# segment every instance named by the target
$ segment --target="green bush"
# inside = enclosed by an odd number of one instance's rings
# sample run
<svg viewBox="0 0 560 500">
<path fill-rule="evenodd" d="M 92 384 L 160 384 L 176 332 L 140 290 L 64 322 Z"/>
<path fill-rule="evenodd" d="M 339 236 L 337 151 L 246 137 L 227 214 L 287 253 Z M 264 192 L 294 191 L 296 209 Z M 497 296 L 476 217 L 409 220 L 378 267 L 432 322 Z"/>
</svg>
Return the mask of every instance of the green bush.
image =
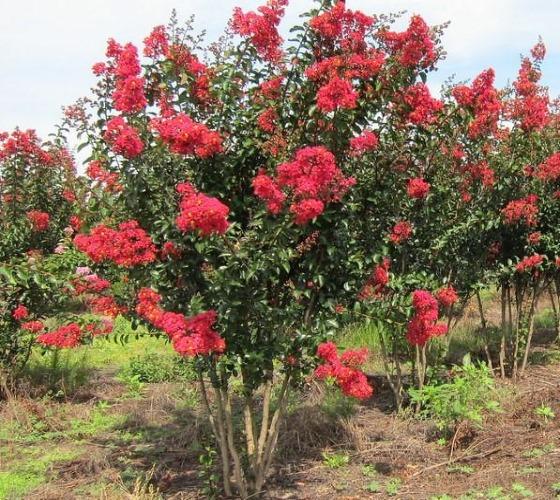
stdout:
<svg viewBox="0 0 560 500">
<path fill-rule="evenodd" d="M 424 386 L 422 389 L 410 389 L 409 392 L 412 403 L 420 406 L 421 410 L 419 414 L 421 418 L 433 419 L 440 430 L 448 431 L 458 423 L 466 420 L 480 426 L 485 411 L 496 411 L 500 405 L 496 400 L 496 391 L 493 378 L 488 368 L 484 363 L 476 364 L 466 362 L 463 366 L 453 367 L 454 376 L 449 382 Z"/>
<path fill-rule="evenodd" d="M 153 383 L 173 381 L 184 379 L 191 380 L 195 378 L 194 371 L 190 362 L 184 359 L 174 356 L 167 357 L 157 353 L 148 353 L 150 354 L 141 355 L 134 357 L 122 371 L 122 374 L 129 378 L 133 378 L 142 383 Z"/>
</svg>

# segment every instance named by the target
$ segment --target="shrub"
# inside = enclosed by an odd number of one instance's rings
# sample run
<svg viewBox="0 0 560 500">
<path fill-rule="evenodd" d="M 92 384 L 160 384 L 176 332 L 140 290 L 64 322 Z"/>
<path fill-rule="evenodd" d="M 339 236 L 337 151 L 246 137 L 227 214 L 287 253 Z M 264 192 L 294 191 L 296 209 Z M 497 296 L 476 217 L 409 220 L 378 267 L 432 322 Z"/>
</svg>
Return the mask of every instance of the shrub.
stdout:
<svg viewBox="0 0 560 500">
<path fill-rule="evenodd" d="M 426 385 L 421 389 L 410 389 L 409 392 L 412 402 L 420 405 L 422 409 L 420 413 L 420 417 L 433 419 L 439 429 L 448 432 L 458 423 L 466 420 L 477 425 L 481 424 L 485 411 L 497 411 L 499 404 L 495 399 L 496 395 L 493 378 L 486 364 L 480 363 L 478 365 L 468 362 L 462 366 L 454 367 L 452 377 L 449 382 L 431 385 Z"/>
</svg>

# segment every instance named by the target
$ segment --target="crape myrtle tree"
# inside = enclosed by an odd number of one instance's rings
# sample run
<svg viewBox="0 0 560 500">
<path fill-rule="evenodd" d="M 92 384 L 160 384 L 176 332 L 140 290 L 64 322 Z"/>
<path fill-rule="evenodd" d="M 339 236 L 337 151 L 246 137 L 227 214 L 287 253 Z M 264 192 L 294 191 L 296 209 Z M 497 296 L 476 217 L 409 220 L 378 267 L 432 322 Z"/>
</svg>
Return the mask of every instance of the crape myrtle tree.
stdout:
<svg viewBox="0 0 560 500">
<path fill-rule="evenodd" d="M 52 315 L 64 308 L 62 296 L 65 280 L 57 273 L 50 257 L 56 252 L 61 253 L 66 249 L 60 243 L 73 231 L 71 227 L 72 217 L 77 203 L 75 167 L 72 158 L 62 146 L 51 143 L 42 143 L 33 130 L 16 130 L 11 133 L 0 133 L 0 373 L 2 385 L 0 392 L 6 393 L 8 383 L 24 365 L 36 336 L 44 328 L 39 318 Z"/>
<path fill-rule="evenodd" d="M 225 493 L 247 497 L 261 491 L 273 456 L 288 392 L 315 368 L 319 378 L 332 378 L 345 394 L 365 400 L 373 391 L 359 367 L 368 355 L 365 349 L 340 353 L 332 342 L 323 342 L 336 327 L 344 296 L 356 298 L 355 268 L 362 266 L 359 226 L 352 222 L 360 206 L 352 201 L 360 166 L 357 155 L 376 149 L 379 139 L 372 120 L 392 94 L 400 100 L 401 79 L 411 78 L 398 70 L 401 50 L 418 52 L 433 35 L 420 18 L 414 18 L 414 27 L 389 45 L 387 20 L 348 10 L 343 2 L 324 2 L 306 16 L 304 24 L 291 30 L 293 39 L 284 47 L 277 30 L 287 1 L 276 0 L 251 13 L 235 9 L 227 34 L 218 44 L 202 47 L 202 39 L 177 23 L 156 27 L 144 42 L 142 62 L 136 46 L 109 40 L 105 61 L 93 66 L 99 80 L 92 100 L 72 110 L 71 121 L 92 152 L 86 171 L 92 181 L 115 185 L 89 200 L 106 214 L 100 224 L 88 226 L 73 240 L 76 247 L 88 255 L 95 270 L 124 274 L 115 303 L 169 336 L 172 346 L 180 355 L 193 357 L 199 377 L 200 391 L 221 453 Z M 239 403 L 242 409 L 241 430 L 233 416 Z M 233 392 L 233 377 L 242 380 L 240 395 Z M 416 29 L 424 35 L 416 42 Z"/>
</svg>

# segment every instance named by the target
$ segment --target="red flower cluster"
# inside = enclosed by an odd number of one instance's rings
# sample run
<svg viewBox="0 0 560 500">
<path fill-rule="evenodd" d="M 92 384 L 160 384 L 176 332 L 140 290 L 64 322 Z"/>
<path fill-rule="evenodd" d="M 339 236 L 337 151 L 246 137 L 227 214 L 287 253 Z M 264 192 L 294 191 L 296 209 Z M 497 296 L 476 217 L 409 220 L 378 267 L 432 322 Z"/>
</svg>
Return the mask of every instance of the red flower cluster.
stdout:
<svg viewBox="0 0 560 500">
<path fill-rule="evenodd" d="M 45 327 L 42 321 L 36 320 L 35 321 L 31 321 L 27 322 L 21 324 L 21 329 L 33 333 L 37 333 L 43 330 Z"/>
<path fill-rule="evenodd" d="M 150 237 L 139 225 L 137 221 L 131 220 L 120 224 L 117 230 L 113 229 L 101 224 L 92 229 L 89 235 L 85 234 L 79 234 L 74 239 L 74 244 L 77 249 L 85 253 L 95 262 L 111 261 L 120 266 L 127 267 L 147 264 L 156 260 L 156 248 Z"/>
<path fill-rule="evenodd" d="M 113 296 L 100 296 L 96 297 L 91 297 L 87 299 L 87 304 L 91 312 L 95 314 L 103 316 L 107 316 L 115 318 L 121 314 L 125 314 L 129 310 L 124 306 L 119 305 L 116 301 Z"/>
<path fill-rule="evenodd" d="M 434 296 L 429 292 L 425 290 L 417 290 L 413 292 L 412 302 L 415 312 L 413 318 L 409 322 L 407 328 L 407 341 L 412 345 L 424 346 L 429 339 L 433 337 L 445 335 L 447 332 L 447 326 L 437 323 L 439 315 L 438 310 L 438 302 Z"/>
<path fill-rule="evenodd" d="M 391 242 L 397 245 L 402 243 L 407 240 L 411 236 L 412 232 L 412 225 L 407 221 L 398 221 L 392 229 L 389 238 Z"/>
<path fill-rule="evenodd" d="M 452 286 L 448 286 L 440 289 L 436 292 L 436 297 L 440 305 L 445 308 L 449 308 L 455 304 L 459 300 L 459 296 L 455 290 Z"/>
<path fill-rule="evenodd" d="M 495 75 L 494 70 L 490 68 L 476 77 L 470 87 L 465 85 L 456 86 L 452 92 L 453 96 L 461 106 L 467 107 L 471 109 L 474 115 L 474 119 L 469 126 L 469 135 L 474 138 L 478 137 L 482 135 L 491 134 L 496 132 L 501 106 L 499 96 L 497 91 L 493 86 Z"/>
<path fill-rule="evenodd" d="M 31 222 L 33 230 L 37 232 L 43 232 L 47 230 L 49 226 L 50 221 L 50 217 L 48 213 L 36 210 L 31 210 L 26 213 L 27 219 Z"/>
<path fill-rule="evenodd" d="M 549 100 L 545 89 L 539 87 L 538 82 L 542 74 L 533 65 L 529 58 L 524 58 L 519 71 L 517 80 L 513 83 L 516 93 L 516 97 L 513 101 L 511 108 L 511 118 L 518 121 L 522 129 L 526 131 L 537 130 L 541 129 L 548 123 L 550 118 L 548 108 Z"/>
<path fill-rule="evenodd" d="M 115 109 L 127 113 L 135 113 L 145 109 L 147 102 L 144 92 L 144 79 L 139 76 L 141 72 L 141 67 L 139 62 L 137 48 L 131 43 L 122 46 L 111 38 L 108 42 L 106 56 L 112 59 L 108 64 L 100 63 L 94 65 L 93 70 L 96 75 L 108 74 L 115 76 L 115 90 L 112 95 L 114 103 Z"/>
<path fill-rule="evenodd" d="M 73 348 L 80 344 L 82 336 L 82 331 L 79 325 L 75 323 L 69 323 L 68 325 L 62 326 L 56 330 L 42 334 L 37 337 L 37 342 L 45 346 L 50 346 L 58 348 Z"/>
<path fill-rule="evenodd" d="M 353 88 L 351 82 L 342 79 L 338 77 L 333 77 L 330 81 L 319 89 L 317 93 L 317 105 L 318 109 L 325 113 L 327 113 L 341 109 L 351 109 L 356 107 L 358 97 L 358 93 Z"/>
<path fill-rule="evenodd" d="M 187 155 L 193 155 L 203 158 L 208 158 L 222 151 L 222 141 L 220 135 L 216 132 L 209 129 L 203 124 L 198 123 L 193 120 L 184 113 L 179 113 L 174 116 L 163 118 L 156 118 L 151 120 L 151 125 L 159 134 L 163 142 L 167 144 L 172 152 Z"/>
<path fill-rule="evenodd" d="M 273 62 L 277 62 L 281 59 L 282 55 L 281 45 L 283 41 L 278 32 L 277 28 L 284 14 L 285 7 L 288 3 L 288 0 L 268 0 L 267 5 L 258 7 L 258 13 L 253 11 L 245 13 L 238 7 L 235 8 L 231 22 L 231 26 L 234 32 L 242 36 L 249 38 L 260 56 L 267 61 Z"/>
<path fill-rule="evenodd" d="M 153 29 L 149 36 L 144 39 L 144 48 L 143 53 L 146 57 L 155 58 L 167 55 L 169 48 L 169 42 L 165 26 L 160 25 L 153 28 Z"/>
<path fill-rule="evenodd" d="M 257 123 L 260 129 L 267 133 L 271 134 L 275 131 L 277 126 L 278 114 L 274 108 L 267 108 L 258 116 Z"/>
<path fill-rule="evenodd" d="M 260 170 L 257 176 L 253 179 L 252 184 L 255 195 L 266 203 L 268 211 L 273 214 L 277 214 L 282 210 L 286 197 L 276 182 L 271 178 L 265 174 L 264 170 Z"/>
<path fill-rule="evenodd" d="M 107 319 L 104 319 L 99 322 L 90 323 L 85 326 L 85 330 L 93 337 L 110 334 L 113 331 L 114 325 L 112 321 Z"/>
<path fill-rule="evenodd" d="M 229 208 L 217 199 L 198 192 L 195 189 L 190 183 L 182 183 L 177 186 L 177 191 L 181 194 L 180 207 L 180 212 L 176 220 L 177 227 L 182 231 L 186 232 L 198 230 L 202 236 L 209 236 L 213 234 L 224 234 L 230 225 L 227 219 L 229 212 Z"/>
<path fill-rule="evenodd" d="M 527 238 L 527 242 L 531 245 L 536 245 L 540 242 L 542 237 L 542 233 L 538 231 L 536 231 L 530 233 Z"/>
<path fill-rule="evenodd" d="M 374 132 L 368 131 L 364 131 L 360 136 L 354 137 L 350 140 L 350 156 L 360 156 L 365 153 L 373 150 L 377 149 L 379 142 L 378 136 Z"/>
<path fill-rule="evenodd" d="M 365 36 L 368 30 L 372 27 L 375 22 L 375 18 L 366 15 L 359 11 L 353 11 L 346 8 L 344 0 L 339 0 L 331 9 L 315 17 L 310 20 L 310 27 L 330 44 L 338 43 L 342 50 L 350 52 L 360 52 L 366 49 Z"/>
<path fill-rule="evenodd" d="M 509 202 L 502 210 L 502 214 L 506 223 L 508 224 L 523 223 L 529 227 L 537 225 L 537 218 L 539 211 L 537 204 L 539 198 L 535 195 L 528 195 L 527 197 Z"/>
<path fill-rule="evenodd" d="M 557 181 L 560 177 L 560 151 L 552 155 L 548 158 L 542 163 L 538 166 L 534 175 L 540 179 L 544 181 Z"/>
<path fill-rule="evenodd" d="M 345 352 L 339 357 L 336 345 L 332 342 L 327 342 L 319 345 L 317 351 L 317 356 L 326 362 L 315 369 L 315 376 L 320 379 L 333 378 L 344 394 L 351 397 L 364 400 L 369 398 L 373 393 L 373 389 L 367 380 L 367 378 L 359 368 L 367 360 L 368 352 L 366 348 L 358 350 L 349 350 Z"/>
<path fill-rule="evenodd" d="M 16 321 L 20 321 L 23 319 L 27 318 L 29 314 L 28 310 L 26 306 L 22 304 L 19 304 L 12 312 L 12 316 Z"/>
<path fill-rule="evenodd" d="M 136 310 L 139 315 L 150 323 L 156 328 L 165 332 L 170 338 L 175 351 L 184 356 L 195 356 L 199 355 L 206 356 L 213 354 L 222 354 L 225 350 L 225 342 L 213 328 L 217 318 L 216 312 L 212 310 L 204 312 L 192 317 L 186 317 L 182 314 L 164 311 L 160 306 L 161 296 L 151 289 L 145 288 L 139 291 Z"/>
<path fill-rule="evenodd" d="M 328 203 L 339 201 L 350 187 L 355 184 L 355 180 L 351 178 L 345 178 L 340 170 L 336 165 L 334 155 L 323 146 L 305 147 L 297 151 L 294 161 L 278 165 L 276 179 L 272 179 L 261 171 L 253 181 L 254 194 L 265 201 L 270 212 L 277 213 L 281 210 L 285 197 L 282 188 L 290 190 L 293 197 L 293 202 L 290 209 L 296 223 L 302 225 L 321 214 Z"/>
<path fill-rule="evenodd" d="M 437 54 L 434 41 L 429 27 L 420 16 L 416 15 L 411 18 L 409 26 L 406 31 L 400 33 L 387 31 L 381 34 L 385 43 L 395 56 L 400 64 L 406 67 L 410 67 L 427 68 L 433 65 L 437 59 Z"/>
<path fill-rule="evenodd" d="M 161 255 L 162 259 L 170 258 L 173 259 L 178 259 L 181 257 L 182 253 L 181 249 L 176 246 L 173 242 L 168 241 L 163 244 L 161 251 Z"/>
<path fill-rule="evenodd" d="M 368 300 L 380 297 L 385 290 L 385 288 L 389 281 L 390 260 L 386 257 L 381 264 L 375 267 L 372 273 L 366 281 L 358 294 L 358 299 L 362 301 Z"/>
<path fill-rule="evenodd" d="M 422 178 L 414 178 L 409 180 L 407 186 L 407 193 L 410 198 L 416 199 L 420 199 L 424 198 L 428 195 L 431 185 Z"/>
<path fill-rule="evenodd" d="M 516 266 L 516 271 L 521 273 L 532 270 L 539 266 L 543 263 L 544 256 L 538 254 L 534 254 L 534 255 L 526 257 L 519 262 Z"/>
<path fill-rule="evenodd" d="M 112 287 L 109 281 L 101 278 L 96 274 L 88 274 L 74 279 L 71 281 L 74 291 L 77 295 L 81 295 L 87 293 L 91 293 L 98 294 Z"/>
<path fill-rule="evenodd" d="M 94 160 L 87 165 L 86 172 L 87 176 L 92 180 L 97 181 L 105 186 L 105 189 L 109 192 L 118 192 L 122 190 L 122 186 L 119 182 L 119 177 L 118 173 L 112 173 L 108 171 L 103 167 L 102 163 L 98 160 Z"/>
<path fill-rule="evenodd" d="M 107 129 L 104 135 L 104 139 L 111 147 L 114 152 L 128 158 L 133 158 L 139 155 L 144 150 L 144 144 L 140 138 L 137 130 L 126 122 L 122 117 L 114 117 L 107 122 Z"/>
<path fill-rule="evenodd" d="M 432 97 L 428 87 L 423 83 L 418 83 L 409 87 L 404 94 L 404 101 L 409 108 L 408 118 L 413 124 L 422 125 L 426 125 L 434 123 L 437 119 L 437 114 L 443 107 L 443 103 L 439 100 Z"/>
<path fill-rule="evenodd" d="M 52 155 L 41 148 L 40 142 L 34 130 L 21 131 L 17 129 L 10 134 L 6 133 L 0 133 L 0 161 L 4 160 L 10 157 L 17 155 L 46 166 L 52 165 L 53 161 Z"/>
</svg>

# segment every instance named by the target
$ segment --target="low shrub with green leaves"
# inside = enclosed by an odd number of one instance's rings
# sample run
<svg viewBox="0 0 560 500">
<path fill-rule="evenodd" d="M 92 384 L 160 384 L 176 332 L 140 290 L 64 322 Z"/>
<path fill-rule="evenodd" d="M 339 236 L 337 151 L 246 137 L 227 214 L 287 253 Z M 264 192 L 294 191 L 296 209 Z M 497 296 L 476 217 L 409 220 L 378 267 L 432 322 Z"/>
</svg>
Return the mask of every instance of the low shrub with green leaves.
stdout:
<svg viewBox="0 0 560 500">
<path fill-rule="evenodd" d="M 426 385 L 421 389 L 410 389 L 409 393 L 412 402 L 422 408 L 419 414 L 421 418 L 433 419 L 440 430 L 449 431 L 461 421 L 468 421 L 476 425 L 481 425 L 485 411 L 497 411 L 499 407 L 496 390 L 491 372 L 484 363 L 476 364 L 467 362 L 462 366 L 453 367 L 453 377 L 447 382 Z"/>
</svg>

